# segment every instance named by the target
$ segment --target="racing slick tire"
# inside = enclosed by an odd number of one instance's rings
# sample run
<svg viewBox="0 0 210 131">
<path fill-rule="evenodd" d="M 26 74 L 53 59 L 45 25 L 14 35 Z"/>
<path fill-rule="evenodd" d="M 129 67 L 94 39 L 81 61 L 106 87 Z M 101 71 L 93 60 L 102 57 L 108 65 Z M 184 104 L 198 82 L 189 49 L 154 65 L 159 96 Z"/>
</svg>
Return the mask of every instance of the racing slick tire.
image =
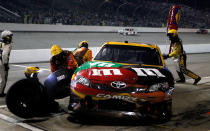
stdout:
<svg viewBox="0 0 210 131">
<path fill-rule="evenodd" d="M 39 111 L 42 106 L 41 105 L 42 95 L 42 91 L 43 87 L 42 86 L 37 79 L 33 78 L 29 79 L 23 79 L 13 84 L 9 89 L 6 96 L 6 103 L 9 110 L 17 116 L 24 118 L 29 118 L 33 117 L 37 115 Z"/>
<path fill-rule="evenodd" d="M 140 113 L 143 114 L 143 117 L 146 118 L 152 119 L 154 122 L 155 123 L 164 123 L 170 120 L 172 116 L 172 102 L 170 101 L 166 101 L 162 102 L 153 104 L 149 103 L 145 103 L 144 108 L 140 110 Z"/>
<path fill-rule="evenodd" d="M 155 116 L 156 116 L 154 120 L 155 120 L 156 123 L 163 123 L 167 122 L 171 119 L 172 115 L 172 103 L 171 101 L 167 102 L 165 101 L 166 102 L 162 102 L 157 104 L 155 110 L 156 108 Z"/>
</svg>

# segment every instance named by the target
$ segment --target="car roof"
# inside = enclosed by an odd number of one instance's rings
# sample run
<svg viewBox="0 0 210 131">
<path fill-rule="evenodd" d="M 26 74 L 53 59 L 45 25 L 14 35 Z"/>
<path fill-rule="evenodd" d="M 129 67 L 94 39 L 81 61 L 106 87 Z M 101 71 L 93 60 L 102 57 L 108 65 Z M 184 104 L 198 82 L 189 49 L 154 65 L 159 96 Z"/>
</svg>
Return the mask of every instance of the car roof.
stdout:
<svg viewBox="0 0 210 131">
<path fill-rule="evenodd" d="M 124 41 L 126 42 L 120 42 L 111 41 L 107 42 L 103 45 L 119 45 L 132 46 L 144 47 L 153 48 L 158 48 L 158 46 L 154 44 L 148 44 L 142 43 L 130 42 Z"/>
</svg>

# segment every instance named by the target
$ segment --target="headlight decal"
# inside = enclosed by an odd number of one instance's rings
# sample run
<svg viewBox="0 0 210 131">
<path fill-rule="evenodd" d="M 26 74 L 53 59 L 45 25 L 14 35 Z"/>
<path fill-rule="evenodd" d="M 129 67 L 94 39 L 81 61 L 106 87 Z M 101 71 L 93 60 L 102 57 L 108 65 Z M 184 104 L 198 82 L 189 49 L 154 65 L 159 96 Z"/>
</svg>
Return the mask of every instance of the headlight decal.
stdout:
<svg viewBox="0 0 210 131">
<path fill-rule="evenodd" d="M 90 80 L 82 76 L 76 76 L 75 80 L 75 84 L 79 84 L 78 83 L 89 87 L 90 85 Z"/>
<path fill-rule="evenodd" d="M 149 92 L 161 91 L 166 92 L 168 90 L 169 90 L 170 87 L 168 86 L 167 82 L 162 82 L 164 83 L 158 83 L 150 86 L 148 89 Z"/>
</svg>

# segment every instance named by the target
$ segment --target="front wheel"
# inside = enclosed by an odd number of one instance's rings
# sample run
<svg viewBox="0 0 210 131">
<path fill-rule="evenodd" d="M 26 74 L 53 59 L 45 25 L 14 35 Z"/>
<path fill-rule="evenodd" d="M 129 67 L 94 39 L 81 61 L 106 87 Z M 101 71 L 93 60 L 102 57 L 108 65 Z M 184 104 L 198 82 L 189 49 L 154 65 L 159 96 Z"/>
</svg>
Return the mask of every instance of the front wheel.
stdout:
<svg viewBox="0 0 210 131">
<path fill-rule="evenodd" d="M 7 93 L 6 99 L 6 103 L 9 110 L 16 115 L 23 118 L 30 118 L 35 116 L 41 107 L 40 105 L 42 97 L 43 89 L 42 85 L 39 83 L 37 79 L 23 79 L 13 84 L 10 88 Z"/>
<path fill-rule="evenodd" d="M 170 101 L 166 101 L 162 102 L 153 104 L 149 103 L 145 103 L 143 107 L 140 111 L 141 115 L 142 113 L 144 118 L 149 118 L 153 119 L 155 123 L 164 123 L 170 120 L 172 116 L 172 102 Z"/>
<path fill-rule="evenodd" d="M 172 116 L 172 102 L 171 101 L 169 102 L 163 102 L 158 104 L 157 107 L 157 113 L 156 111 L 157 119 L 158 121 L 156 122 L 161 123 L 162 123 L 166 122 L 170 120 Z"/>
</svg>

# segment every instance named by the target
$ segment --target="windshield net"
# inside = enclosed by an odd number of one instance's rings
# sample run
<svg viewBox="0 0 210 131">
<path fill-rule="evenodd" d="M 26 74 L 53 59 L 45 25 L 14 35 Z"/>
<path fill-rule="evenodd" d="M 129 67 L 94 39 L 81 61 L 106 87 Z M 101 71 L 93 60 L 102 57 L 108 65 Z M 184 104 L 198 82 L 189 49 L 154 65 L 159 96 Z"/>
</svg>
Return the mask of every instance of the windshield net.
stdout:
<svg viewBox="0 0 210 131">
<path fill-rule="evenodd" d="M 141 47 L 133 46 L 115 45 L 105 45 L 99 52 L 96 56 L 94 60 L 110 61 L 115 62 L 124 63 L 139 64 L 156 65 L 162 65 L 162 62 L 158 51 L 154 48 Z"/>
</svg>

